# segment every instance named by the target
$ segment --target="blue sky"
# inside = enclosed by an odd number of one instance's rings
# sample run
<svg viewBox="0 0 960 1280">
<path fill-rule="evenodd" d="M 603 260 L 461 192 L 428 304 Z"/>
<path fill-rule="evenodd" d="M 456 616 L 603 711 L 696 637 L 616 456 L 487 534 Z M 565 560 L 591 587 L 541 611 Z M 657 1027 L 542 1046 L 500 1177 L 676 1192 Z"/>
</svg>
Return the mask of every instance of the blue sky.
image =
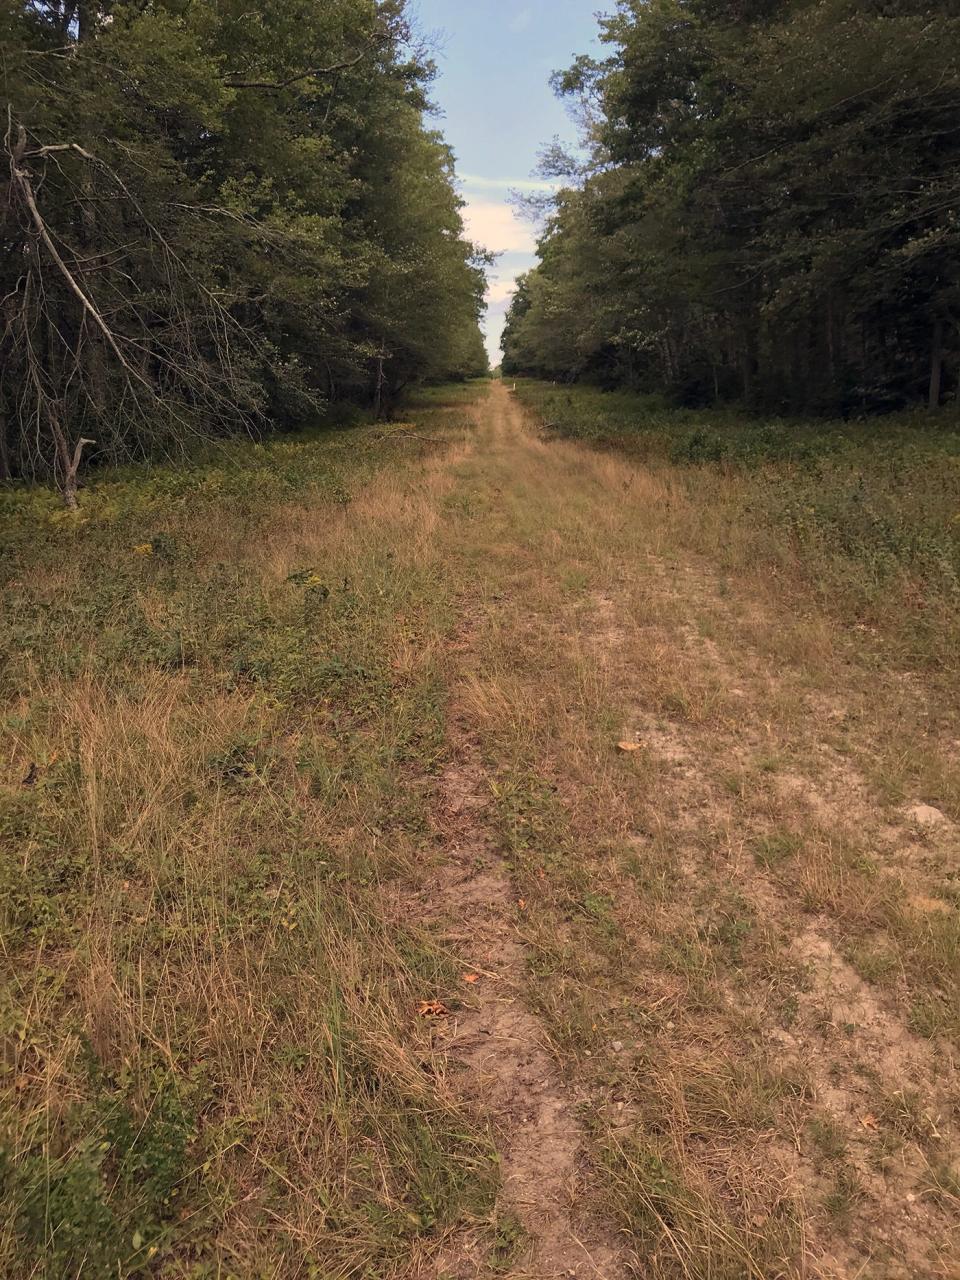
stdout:
<svg viewBox="0 0 960 1280">
<path fill-rule="evenodd" d="M 597 52 L 597 0 L 412 0 L 411 9 L 422 32 L 434 37 L 440 75 L 432 94 L 443 114 L 438 123 L 455 151 L 465 200 L 465 219 L 470 237 L 502 255 L 491 274 L 487 323 L 488 343 L 494 363 L 499 363 L 499 338 L 513 278 L 533 264 L 536 227 L 515 213 L 509 202 L 510 189 L 536 189 L 535 171 L 538 151 L 558 135 L 567 143 L 575 140 L 577 130 L 547 84 L 552 71 L 568 66 L 578 53 Z"/>
</svg>

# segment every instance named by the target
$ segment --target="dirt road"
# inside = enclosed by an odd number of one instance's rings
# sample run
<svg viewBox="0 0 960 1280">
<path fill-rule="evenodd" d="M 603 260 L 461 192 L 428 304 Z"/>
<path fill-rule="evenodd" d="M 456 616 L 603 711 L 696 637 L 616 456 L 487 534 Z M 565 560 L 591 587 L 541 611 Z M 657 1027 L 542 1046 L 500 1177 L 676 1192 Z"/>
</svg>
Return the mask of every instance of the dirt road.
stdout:
<svg viewBox="0 0 960 1280">
<path fill-rule="evenodd" d="M 435 533 L 462 586 L 448 726 L 453 756 L 441 777 L 435 819 L 445 852 L 418 901 L 471 976 L 462 1011 L 442 1030 L 452 1085 L 492 1119 L 502 1160 L 504 1198 L 530 1242 L 510 1271 L 516 1276 L 944 1276 L 957 1274 L 957 1187 L 948 1178 L 955 1147 L 956 1074 L 952 1056 L 916 1033 L 898 983 L 896 945 L 888 939 L 894 887 L 910 867 L 909 897 L 938 927 L 949 908 L 924 886 L 923 868 L 957 867 L 957 831 L 941 814 L 891 810 L 870 780 L 875 749 L 863 724 L 864 689 L 846 685 L 813 621 L 805 650 L 771 606 L 677 546 L 667 483 L 619 458 L 544 438 L 500 383 L 476 409 L 476 432 L 454 468 Z M 440 1268 L 458 1276 L 485 1273 L 466 1241 L 453 1241 Z M 871 860 L 866 880 L 851 873 L 858 860 Z"/>
<path fill-rule="evenodd" d="M 228 457 L 90 486 L 69 542 L 28 511 L 7 591 L 4 770 L 0 783 L 4 1008 L 2 1274 L 411 1280 L 594 1280 L 958 1279 L 959 835 L 955 815 L 957 718 L 922 675 L 906 673 L 814 599 L 727 553 L 735 532 L 719 469 L 691 474 L 548 437 L 501 383 L 426 393 L 410 423 L 235 447 Z"/>
</svg>

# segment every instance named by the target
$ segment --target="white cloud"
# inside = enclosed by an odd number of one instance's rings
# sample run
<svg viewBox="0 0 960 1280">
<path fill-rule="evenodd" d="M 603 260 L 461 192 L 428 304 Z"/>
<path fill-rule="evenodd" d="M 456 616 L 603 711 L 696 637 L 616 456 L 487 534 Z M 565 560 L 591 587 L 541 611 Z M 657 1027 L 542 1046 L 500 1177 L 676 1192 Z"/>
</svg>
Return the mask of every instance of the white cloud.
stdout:
<svg viewBox="0 0 960 1280">
<path fill-rule="evenodd" d="M 524 192 L 553 192 L 559 189 L 560 183 L 554 180 L 540 179 L 525 179 L 493 178 L 476 175 L 459 173 L 458 177 L 462 184 L 469 190 L 487 191 L 494 190 L 508 193 L 513 190 Z"/>
<path fill-rule="evenodd" d="M 496 253 L 509 252 L 534 253 L 536 245 L 536 229 L 532 223 L 519 217 L 510 205 L 488 200 L 468 200 L 462 214 L 469 239 Z"/>
<path fill-rule="evenodd" d="M 497 178 L 471 174 L 459 174 L 464 202 L 463 215 L 467 237 L 501 257 L 497 266 L 488 273 L 487 310 L 483 325 L 488 349 L 493 365 L 500 362 L 499 344 L 509 304 L 515 292 L 517 275 L 535 265 L 536 243 L 541 230 L 535 222 L 517 211 L 510 202 L 513 191 L 550 193 L 557 190 L 561 184 L 550 180 Z"/>
<path fill-rule="evenodd" d="M 492 306 L 506 302 L 511 298 L 516 289 L 516 282 L 513 278 L 507 279 L 498 279 L 494 278 L 489 281 L 487 293 L 487 301 Z"/>
<path fill-rule="evenodd" d="M 511 269 L 511 274 L 494 273 L 490 276 L 487 294 L 488 309 L 485 315 L 483 326 L 488 351 L 493 365 L 497 365 L 501 360 L 500 341 L 510 303 L 516 288 L 516 281 Z M 534 265 L 534 257 L 530 255 L 517 265 L 522 269 Z"/>
</svg>

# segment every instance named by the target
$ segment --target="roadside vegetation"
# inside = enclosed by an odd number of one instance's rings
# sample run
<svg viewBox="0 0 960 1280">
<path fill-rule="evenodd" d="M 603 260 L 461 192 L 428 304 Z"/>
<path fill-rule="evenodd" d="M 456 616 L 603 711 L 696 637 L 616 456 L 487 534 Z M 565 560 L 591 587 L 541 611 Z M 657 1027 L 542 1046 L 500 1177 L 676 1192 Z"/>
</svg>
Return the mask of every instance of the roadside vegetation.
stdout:
<svg viewBox="0 0 960 1280">
<path fill-rule="evenodd" d="M 428 819 L 430 780 L 445 749 L 442 637 L 455 620 L 449 580 L 430 542 L 435 503 L 449 482 L 409 432 L 456 441 L 466 420 L 454 402 L 417 411 L 416 422 L 227 446 L 190 464 L 102 474 L 85 491 L 81 513 L 64 513 L 57 497 L 42 488 L 3 496 L 2 777 L 0 800 L 3 1073 L 0 1079 L 0 1272 L 11 1276 L 297 1274 L 337 1275 L 392 1274 L 452 1221 L 488 1218 L 499 1182 L 483 1121 L 465 1116 L 438 1087 L 442 1071 L 416 1003 L 451 982 L 450 959 L 417 920 L 384 913 L 383 885 L 426 855 L 434 838 Z"/>
<path fill-rule="evenodd" d="M 709 554 L 724 570 L 771 575 L 776 589 L 804 609 L 811 597 L 860 630 L 869 649 L 873 640 L 886 647 L 885 660 L 956 677 L 960 640 L 960 418 L 947 414 L 933 422 L 924 410 L 858 421 L 763 418 L 730 408 L 699 410 L 674 408 L 659 397 L 521 380 L 517 395 L 542 418 L 548 431 L 603 448 L 616 448 L 649 467 L 669 485 L 671 494 L 661 515 L 665 523 L 673 522 L 673 497 L 691 505 L 697 517 L 684 519 L 683 535 L 692 550 Z"/>
</svg>

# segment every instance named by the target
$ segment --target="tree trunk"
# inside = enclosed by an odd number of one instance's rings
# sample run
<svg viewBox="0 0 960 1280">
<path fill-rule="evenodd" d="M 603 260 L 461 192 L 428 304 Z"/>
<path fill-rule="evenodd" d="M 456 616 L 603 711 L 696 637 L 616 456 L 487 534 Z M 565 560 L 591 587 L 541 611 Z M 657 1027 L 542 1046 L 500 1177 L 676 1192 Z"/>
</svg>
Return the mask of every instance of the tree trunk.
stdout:
<svg viewBox="0 0 960 1280">
<path fill-rule="evenodd" d="M 2 400 L 0 400 L 0 482 L 9 481 L 12 477 L 12 471 L 7 433 L 7 419 Z"/>
<path fill-rule="evenodd" d="M 837 372 L 838 365 L 837 356 L 837 326 L 835 300 L 832 289 L 828 295 L 826 313 L 826 334 L 828 385 L 827 390 L 829 404 L 832 408 L 839 403 L 844 390 L 838 381 Z"/>
<path fill-rule="evenodd" d="M 105 344 L 102 332 L 92 325 L 85 341 L 82 321 L 77 335 L 76 354 L 78 364 L 85 370 L 84 386 L 97 424 L 106 410 L 106 393 L 107 365 Z M 89 260 L 94 263 L 97 253 L 98 243 L 95 204 L 94 175 L 92 167 L 86 166 L 81 184 L 81 198 L 79 202 L 79 238 Z M 82 281 L 86 291 L 92 296 L 86 281 Z"/>
<path fill-rule="evenodd" d="M 751 335 L 745 333 L 742 343 L 740 357 L 743 399 L 745 404 L 748 408 L 753 406 L 755 399 L 755 393 L 757 370 L 757 361 L 754 343 Z"/>
<path fill-rule="evenodd" d="M 931 345 L 930 378 L 928 404 L 930 410 L 934 410 L 940 407 L 941 396 L 943 361 L 943 347 L 944 325 L 941 318 L 934 321 Z"/>
<path fill-rule="evenodd" d="M 86 438 L 79 438 L 71 455 L 66 436 L 52 406 L 49 406 L 49 417 L 62 471 L 61 491 L 66 507 L 71 510 L 77 510 L 78 474 L 83 450 L 86 445 L 96 442 Z"/>
<path fill-rule="evenodd" d="M 96 25 L 96 5 L 89 0 L 80 0 L 77 6 L 77 35 L 79 44 L 85 43 L 94 33 Z"/>
<path fill-rule="evenodd" d="M 384 355 L 380 354 L 377 358 L 377 373 L 374 404 L 375 419 L 379 421 L 382 417 L 384 396 L 384 390 L 386 383 L 386 379 L 384 369 Z"/>
<path fill-rule="evenodd" d="M 77 467 L 74 467 L 67 439 L 60 421 L 58 413 L 52 404 L 46 406 L 48 419 L 56 450 L 60 480 L 61 495 L 67 508 L 73 510 L 77 508 Z"/>
</svg>

